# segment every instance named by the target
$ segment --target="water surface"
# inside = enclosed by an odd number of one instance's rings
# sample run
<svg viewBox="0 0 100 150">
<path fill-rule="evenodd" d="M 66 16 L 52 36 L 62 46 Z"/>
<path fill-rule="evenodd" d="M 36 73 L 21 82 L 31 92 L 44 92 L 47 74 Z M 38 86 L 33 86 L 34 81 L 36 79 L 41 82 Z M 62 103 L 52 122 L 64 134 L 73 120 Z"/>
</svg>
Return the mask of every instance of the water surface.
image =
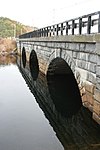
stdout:
<svg viewBox="0 0 100 150">
<path fill-rule="evenodd" d="M 36 80 L 34 80 L 34 70 L 29 69 L 29 64 L 26 63 L 26 66 L 24 66 L 20 57 L 16 58 L 12 56 L 7 57 L 3 56 L 0 59 L 0 150 L 100 150 L 100 127 L 92 118 L 92 113 L 87 109 L 82 106 L 80 110 L 75 114 L 72 117 L 68 118 L 66 114 L 63 113 L 67 113 L 66 110 L 62 112 L 63 109 L 61 105 L 61 100 L 59 105 L 59 109 L 57 109 L 56 105 L 56 99 L 51 99 L 52 95 L 59 97 L 60 95 L 58 86 L 53 86 L 54 84 L 56 85 L 60 84 L 58 78 L 52 80 L 51 77 L 48 81 L 51 84 L 47 84 L 47 78 L 40 71 Z M 55 94 L 51 92 L 56 90 Z M 49 92 L 51 88 L 54 89 Z M 63 100 L 66 100 L 65 96 Z M 63 98 L 63 95 L 60 97 Z M 70 97 L 66 97 L 70 99 Z"/>
<path fill-rule="evenodd" d="M 64 149 L 60 142 L 56 136 L 56 134 L 53 129 L 50 125 L 43 112 L 40 108 L 36 101 L 34 96 L 33 95 L 30 91 L 17 66 L 16 65 L 16 60 L 13 56 L 9 58 L 5 58 L 5 56 L 1 56 L 3 57 L 0 57 L 0 150 L 62 150 Z"/>
</svg>

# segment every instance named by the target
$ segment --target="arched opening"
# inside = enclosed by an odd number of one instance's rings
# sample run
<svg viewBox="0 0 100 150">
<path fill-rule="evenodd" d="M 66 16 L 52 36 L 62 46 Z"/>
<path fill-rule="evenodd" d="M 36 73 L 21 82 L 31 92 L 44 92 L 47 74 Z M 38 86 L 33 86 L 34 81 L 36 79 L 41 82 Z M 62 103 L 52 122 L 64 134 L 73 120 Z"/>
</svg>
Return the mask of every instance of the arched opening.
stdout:
<svg viewBox="0 0 100 150">
<path fill-rule="evenodd" d="M 38 76 L 39 70 L 39 68 L 37 56 L 35 51 L 33 50 L 32 49 L 30 56 L 29 62 L 30 70 L 33 80 L 36 80 Z"/>
<path fill-rule="evenodd" d="M 81 107 L 82 106 L 82 102 L 79 89 L 75 78 L 73 73 L 71 69 L 67 63 L 66 62 L 66 61 L 61 58 L 57 57 L 51 62 L 48 68 L 47 75 L 47 81 L 50 94 L 51 97 L 54 103 L 57 110 L 64 116 L 69 117 L 77 113 Z"/>
<path fill-rule="evenodd" d="M 22 50 L 22 60 L 23 66 L 25 69 L 26 63 L 26 54 L 25 47 L 23 47 Z"/>
</svg>

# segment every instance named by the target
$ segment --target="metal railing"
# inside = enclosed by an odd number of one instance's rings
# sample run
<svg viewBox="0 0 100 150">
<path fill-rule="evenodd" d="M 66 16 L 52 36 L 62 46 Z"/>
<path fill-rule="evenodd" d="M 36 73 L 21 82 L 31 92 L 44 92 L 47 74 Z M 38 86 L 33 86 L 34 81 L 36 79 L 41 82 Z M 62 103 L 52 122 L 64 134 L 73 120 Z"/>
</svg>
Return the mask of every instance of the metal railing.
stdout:
<svg viewBox="0 0 100 150">
<path fill-rule="evenodd" d="M 76 18 L 65 21 L 58 24 L 57 24 L 50 26 L 45 27 L 34 31 L 23 34 L 18 37 L 20 38 L 25 38 L 42 37 L 48 37 L 52 36 L 65 35 L 71 35 L 69 34 L 73 35 L 78 34 L 80 35 L 83 34 L 100 33 L 100 11 L 86 15 Z M 98 29 L 94 29 L 94 31 L 92 31 L 92 29 L 94 26 Z M 85 32 L 84 30 L 85 28 Z"/>
</svg>

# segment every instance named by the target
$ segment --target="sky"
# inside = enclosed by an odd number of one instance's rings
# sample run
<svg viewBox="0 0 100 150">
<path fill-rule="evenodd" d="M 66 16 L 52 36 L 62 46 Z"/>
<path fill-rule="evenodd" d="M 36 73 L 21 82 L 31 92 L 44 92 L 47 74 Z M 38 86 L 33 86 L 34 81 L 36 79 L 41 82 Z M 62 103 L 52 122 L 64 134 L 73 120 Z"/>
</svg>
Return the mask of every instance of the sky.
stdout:
<svg viewBox="0 0 100 150">
<path fill-rule="evenodd" d="M 44 27 L 58 23 L 65 21 L 69 19 L 75 18 L 86 14 L 95 12 L 100 10 L 100 0 L 1 0 L 0 5 L 0 16 L 9 18 L 17 21 L 23 24 L 32 26 L 40 28 Z"/>
</svg>

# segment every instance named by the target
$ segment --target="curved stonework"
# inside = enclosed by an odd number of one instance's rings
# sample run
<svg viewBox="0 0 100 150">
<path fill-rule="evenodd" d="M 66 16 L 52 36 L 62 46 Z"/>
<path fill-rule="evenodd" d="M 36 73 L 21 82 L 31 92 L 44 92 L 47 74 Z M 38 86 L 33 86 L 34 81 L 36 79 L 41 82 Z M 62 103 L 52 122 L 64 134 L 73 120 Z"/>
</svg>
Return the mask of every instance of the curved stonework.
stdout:
<svg viewBox="0 0 100 150">
<path fill-rule="evenodd" d="M 75 73 L 75 62 L 72 57 L 68 54 L 66 50 L 62 49 L 55 49 L 51 55 L 50 55 L 46 68 L 45 73 L 46 75 L 49 64 L 53 61 L 52 60 L 58 57 L 64 59 L 66 62 L 70 67 L 73 73 Z"/>
</svg>

